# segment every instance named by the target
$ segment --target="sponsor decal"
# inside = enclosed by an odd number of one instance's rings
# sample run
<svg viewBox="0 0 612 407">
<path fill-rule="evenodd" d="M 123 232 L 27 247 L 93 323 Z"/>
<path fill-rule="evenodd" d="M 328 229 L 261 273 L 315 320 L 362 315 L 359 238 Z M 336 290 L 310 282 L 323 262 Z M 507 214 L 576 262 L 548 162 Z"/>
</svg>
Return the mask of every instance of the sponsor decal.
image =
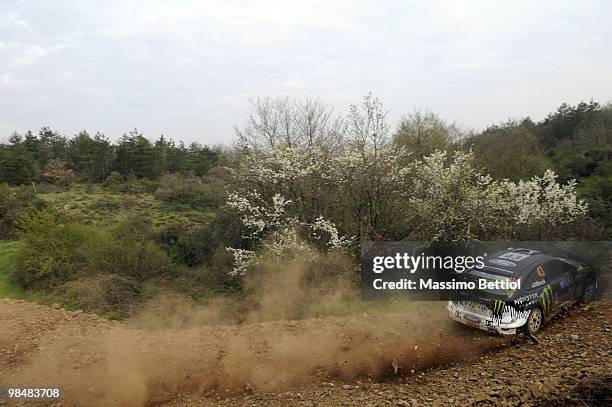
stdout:
<svg viewBox="0 0 612 407">
<path fill-rule="evenodd" d="M 540 298 L 542 306 L 544 310 L 544 313 L 547 314 L 551 311 L 551 305 L 553 297 L 553 294 L 551 285 L 550 284 L 545 287 L 540 295 Z"/>
<path fill-rule="evenodd" d="M 502 315 L 505 306 L 505 302 L 501 300 L 492 300 L 491 303 L 491 312 L 492 310 L 494 316 L 498 316 Z"/>
<path fill-rule="evenodd" d="M 502 325 L 502 320 L 505 316 L 509 316 L 511 321 L 510 323 L 519 319 L 526 320 L 530 312 L 529 310 L 523 310 L 511 305 L 505 304 L 505 302 L 500 300 L 492 301 L 492 308 L 496 308 L 493 311 L 494 314 L 490 321 L 489 320 L 485 321 L 485 326 L 498 326 Z"/>
<path fill-rule="evenodd" d="M 533 283 L 532 283 L 531 287 L 534 288 L 539 287 L 546 284 L 545 280 L 539 280 L 541 281 L 537 281 Z"/>
<path fill-rule="evenodd" d="M 538 265 L 540 266 L 537 266 L 536 271 L 537 273 L 540 278 L 544 278 L 546 275 L 545 271 L 542 265 Z"/>
<path fill-rule="evenodd" d="M 489 328 L 511 324 L 515 324 L 521 320 L 525 321 L 529 314 L 530 310 L 520 310 L 516 307 L 507 303 L 502 300 L 491 300 L 488 305 L 466 301 L 461 301 L 456 303 L 457 306 L 469 311 L 467 314 L 458 309 L 451 314 L 457 320 L 467 325 L 481 329 L 487 330 Z M 510 317 L 509 321 L 501 322 L 506 317 Z M 470 313 L 476 313 L 480 315 L 473 315 Z"/>
<path fill-rule="evenodd" d="M 504 259 L 514 261 L 520 261 L 530 256 L 529 254 L 518 253 L 514 252 L 509 252 L 499 256 L 500 259 Z"/>
<path fill-rule="evenodd" d="M 532 303 L 533 301 L 534 300 L 538 298 L 538 294 L 536 293 L 533 293 L 519 297 L 514 300 L 514 304 L 518 306 L 521 305 L 526 305 Z"/>
</svg>

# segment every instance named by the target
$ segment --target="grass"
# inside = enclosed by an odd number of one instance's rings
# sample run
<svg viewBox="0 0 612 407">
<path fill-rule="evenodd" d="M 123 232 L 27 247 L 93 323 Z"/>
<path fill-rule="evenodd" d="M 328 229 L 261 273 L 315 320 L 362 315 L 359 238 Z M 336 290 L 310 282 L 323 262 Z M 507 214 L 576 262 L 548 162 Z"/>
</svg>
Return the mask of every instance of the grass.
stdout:
<svg viewBox="0 0 612 407">
<path fill-rule="evenodd" d="M 15 267 L 17 249 L 19 242 L 0 242 L 0 298 L 26 299 L 27 295 L 22 288 L 11 279 L 10 275 Z"/>
<path fill-rule="evenodd" d="M 213 215 L 210 213 L 174 207 L 165 204 L 156 199 L 152 193 L 140 193 L 136 194 L 116 192 L 101 185 L 94 184 L 74 183 L 69 189 L 39 194 L 39 198 L 43 199 L 50 206 L 60 210 L 87 224 L 112 225 L 121 220 L 136 215 L 140 215 L 151 220 L 154 227 L 161 228 L 169 223 L 204 224 L 208 223 Z"/>
</svg>

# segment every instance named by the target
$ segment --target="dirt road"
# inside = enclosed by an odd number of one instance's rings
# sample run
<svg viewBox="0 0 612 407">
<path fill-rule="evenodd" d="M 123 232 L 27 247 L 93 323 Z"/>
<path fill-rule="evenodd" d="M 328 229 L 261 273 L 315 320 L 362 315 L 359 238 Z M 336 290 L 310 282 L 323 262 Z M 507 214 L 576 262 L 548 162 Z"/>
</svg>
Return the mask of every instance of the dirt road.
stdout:
<svg viewBox="0 0 612 407">
<path fill-rule="evenodd" d="M 576 307 L 544 329 L 537 345 L 521 337 L 511 341 L 461 327 L 447 320 L 442 303 L 422 304 L 406 313 L 362 315 L 340 318 L 334 317 L 233 326 L 196 326 L 178 329 L 150 330 L 104 320 L 86 313 L 72 312 L 20 301 L 0 300 L 0 374 L 3 384 L 60 385 L 66 393 L 61 405 L 190 406 L 334 405 L 355 406 L 466 405 L 599 406 L 612 404 L 612 302 L 600 302 L 584 307 Z"/>
</svg>

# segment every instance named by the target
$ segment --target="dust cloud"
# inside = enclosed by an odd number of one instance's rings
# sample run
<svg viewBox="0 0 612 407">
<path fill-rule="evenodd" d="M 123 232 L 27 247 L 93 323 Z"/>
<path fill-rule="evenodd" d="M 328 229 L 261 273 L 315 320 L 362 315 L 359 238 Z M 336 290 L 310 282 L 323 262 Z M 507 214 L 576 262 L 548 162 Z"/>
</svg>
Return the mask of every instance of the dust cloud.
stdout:
<svg viewBox="0 0 612 407">
<path fill-rule="evenodd" d="M 170 399 L 181 393 L 205 393 L 213 390 L 222 394 L 249 391 L 277 391 L 312 382 L 330 380 L 350 380 L 361 377 L 383 379 L 389 376 L 417 374 L 429 368 L 446 364 L 502 345 L 502 340 L 461 329 L 448 320 L 444 303 L 412 302 L 385 304 L 363 302 L 359 300 L 350 263 L 343 258 L 326 258 L 315 267 L 302 261 L 263 265 L 258 274 L 246 279 L 244 297 L 240 299 L 220 298 L 203 307 L 177 295 L 166 294 L 144 308 L 143 312 L 125 323 L 91 327 L 94 322 L 76 317 L 61 331 L 56 330 L 40 337 L 38 349 L 30 355 L 28 365 L 10 378 L 13 383 L 55 384 L 64 388 L 66 401 L 80 405 L 112 405 L 141 406 Z M 328 267 L 336 273 L 325 273 Z"/>
</svg>

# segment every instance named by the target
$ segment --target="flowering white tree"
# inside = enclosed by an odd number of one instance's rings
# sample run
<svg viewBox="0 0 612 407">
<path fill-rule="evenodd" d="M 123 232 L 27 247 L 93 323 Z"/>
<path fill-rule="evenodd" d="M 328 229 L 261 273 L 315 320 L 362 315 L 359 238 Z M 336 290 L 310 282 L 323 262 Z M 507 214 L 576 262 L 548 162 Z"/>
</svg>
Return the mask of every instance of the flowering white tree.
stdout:
<svg viewBox="0 0 612 407">
<path fill-rule="evenodd" d="M 373 232 L 392 221 L 393 210 L 397 209 L 406 169 L 403 164 L 406 156 L 405 151 L 392 145 L 386 120 L 386 112 L 378 99 L 369 94 L 360 105 L 353 105 L 344 125 L 344 132 L 339 136 L 335 134 L 332 143 L 319 138 L 317 143 L 260 143 L 241 157 L 238 165 L 231 169 L 233 190 L 229 192 L 228 206 L 237 212 L 248 232 L 244 237 L 258 247 L 278 253 L 292 246 L 299 246 L 298 242 L 308 242 L 324 250 L 334 250 L 347 247 L 354 238 L 369 238 Z M 245 258 L 244 253 L 234 252 L 235 256 Z M 342 224 L 342 231 L 337 227 Z"/>
<path fill-rule="evenodd" d="M 541 178 L 537 176 L 528 181 L 520 181 L 516 183 L 506 180 L 499 182 L 495 181 L 488 175 L 480 173 L 475 166 L 475 158 L 472 152 L 456 152 L 450 160 L 446 153 L 437 152 L 411 164 L 413 175 L 407 195 L 407 215 L 412 218 L 415 224 L 411 237 L 416 239 L 451 240 L 469 240 L 487 238 L 512 238 L 511 233 L 518 226 L 551 226 L 573 222 L 587 214 L 587 204 L 577 198 L 575 192 L 575 180 L 563 185 L 557 183 L 555 173 L 549 169 Z"/>
<path fill-rule="evenodd" d="M 412 176 L 405 192 L 406 216 L 410 218 L 412 225 L 411 238 L 429 240 L 471 240 L 484 234 L 496 221 L 500 214 L 496 204 L 495 184 L 489 176 L 481 174 L 476 168 L 474 154 L 458 151 L 449 159 L 447 152 L 436 152 L 410 164 Z"/>
<path fill-rule="evenodd" d="M 313 242 L 318 241 L 323 250 L 341 250 L 349 246 L 351 240 L 345 236 L 340 235 L 334 223 L 320 216 L 312 222 L 302 221 L 299 217 L 289 214 L 287 208 L 294 203 L 278 194 L 272 196 L 271 201 L 266 201 L 256 190 L 244 195 L 230 193 L 226 204 L 237 213 L 248 232 L 242 237 L 255 243 L 256 249 L 260 249 L 267 255 L 282 256 L 298 250 L 304 253 L 310 249 L 306 241 L 309 237 Z M 231 274 L 238 275 L 245 274 L 250 264 L 258 259 L 257 251 L 234 248 L 227 248 L 234 255 L 234 267 Z"/>
<path fill-rule="evenodd" d="M 288 111 L 283 103 L 281 112 L 275 112 L 268 104 L 255 122 L 251 122 L 249 131 L 257 133 L 258 137 L 251 137 L 251 147 L 243 151 L 235 165 L 227 170 L 232 174 L 227 204 L 238 216 L 246 231 L 243 237 L 249 242 L 248 248 L 230 248 L 236 261 L 234 273 L 241 274 L 257 259 L 261 251 L 277 256 L 314 246 L 323 251 L 345 249 L 355 242 L 366 239 L 468 240 L 494 238 L 500 239 L 517 237 L 517 231 L 529 228 L 570 223 L 586 214 L 586 204 L 576 198 L 574 181 L 560 186 L 551 170 L 526 182 L 494 181 L 489 175 L 479 172 L 474 153 L 458 151 L 451 156 L 445 152 L 435 152 L 416 161 L 409 159 L 409 152 L 391 142 L 386 117 L 387 113 L 378 99 L 368 94 L 361 105 L 352 105 L 340 132 L 321 130 L 309 134 L 318 134 L 315 141 L 303 134 L 296 138 L 286 134 L 279 138 L 277 124 L 270 123 L 271 117 L 284 117 Z M 302 119 L 285 118 L 295 127 Z"/>
<path fill-rule="evenodd" d="M 552 225 L 562 224 L 571 222 L 587 213 L 587 204 L 576 197 L 575 191 L 576 183 L 573 179 L 564 185 L 557 183 L 557 175 L 551 170 L 547 170 L 542 177 L 536 176 L 528 181 L 520 181 L 516 183 L 505 181 L 501 183 L 501 188 L 508 194 L 508 210 L 513 216 L 513 220 L 518 224 L 539 224 L 546 223 Z"/>
</svg>

